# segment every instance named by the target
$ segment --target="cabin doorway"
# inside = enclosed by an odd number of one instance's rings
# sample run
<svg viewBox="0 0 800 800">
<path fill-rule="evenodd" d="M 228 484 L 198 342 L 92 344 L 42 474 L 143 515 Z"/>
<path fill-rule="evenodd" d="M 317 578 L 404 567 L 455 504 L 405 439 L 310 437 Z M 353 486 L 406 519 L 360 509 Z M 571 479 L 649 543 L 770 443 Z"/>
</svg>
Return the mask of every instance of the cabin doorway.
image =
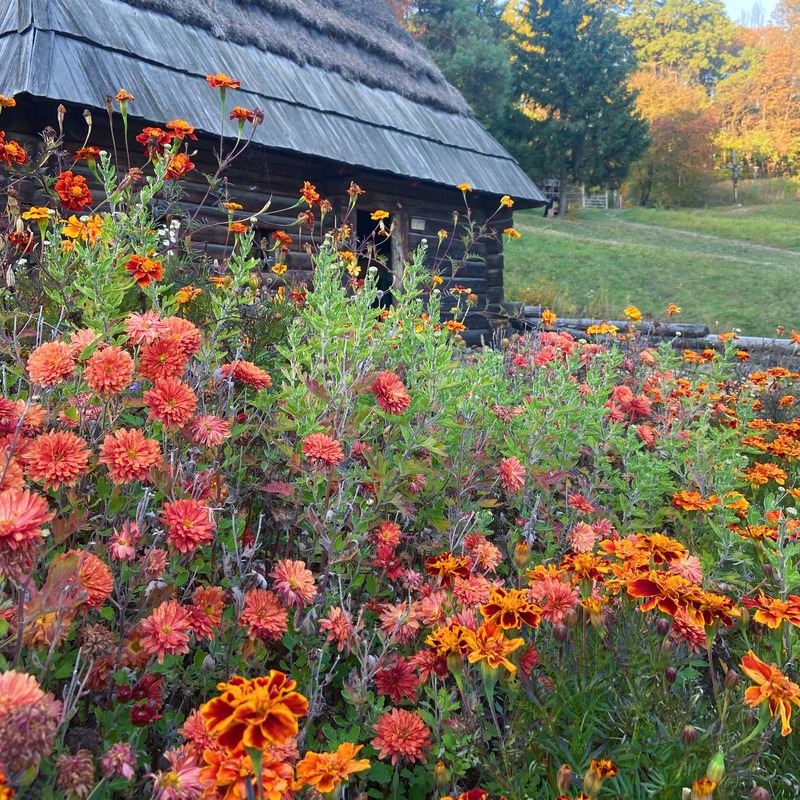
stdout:
<svg viewBox="0 0 800 800">
<path fill-rule="evenodd" d="M 357 233 L 359 244 L 364 244 L 365 254 L 362 260 L 363 265 L 360 277 L 364 278 L 369 267 L 376 267 L 378 271 L 377 287 L 379 291 L 379 296 L 375 304 L 378 308 L 390 308 L 392 304 L 392 296 L 391 291 L 394 277 L 393 266 L 393 252 L 391 236 L 386 235 L 381 231 L 379 223 L 371 219 L 371 212 L 358 210 L 356 219 Z M 389 233 L 391 218 L 384 220 L 385 232 Z"/>
</svg>

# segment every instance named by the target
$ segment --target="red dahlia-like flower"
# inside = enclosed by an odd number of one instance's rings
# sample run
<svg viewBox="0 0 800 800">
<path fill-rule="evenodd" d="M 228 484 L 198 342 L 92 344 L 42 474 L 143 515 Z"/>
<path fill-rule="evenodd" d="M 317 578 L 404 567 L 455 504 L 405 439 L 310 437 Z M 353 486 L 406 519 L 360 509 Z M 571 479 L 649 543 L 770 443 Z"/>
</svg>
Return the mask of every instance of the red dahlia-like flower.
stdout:
<svg viewBox="0 0 800 800">
<path fill-rule="evenodd" d="M 419 681 L 413 668 L 403 657 L 398 657 L 390 667 L 377 671 L 375 678 L 378 695 L 389 695 L 393 703 L 400 704 L 404 699 L 414 702 L 416 698 L 416 692 Z"/>
<path fill-rule="evenodd" d="M 190 616 L 179 604 L 175 599 L 163 603 L 138 625 L 141 632 L 140 645 L 147 652 L 152 655 L 156 655 L 159 663 L 163 663 L 165 655 L 179 654 L 188 652 L 189 633 L 191 629 Z"/>
<path fill-rule="evenodd" d="M 181 553 L 185 554 L 193 552 L 197 546 L 208 543 L 213 537 L 214 525 L 209 507 L 203 501 L 188 498 L 165 504 L 161 518 L 167 530 L 167 542 Z"/>
<path fill-rule="evenodd" d="M 45 489 L 58 489 L 61 485 L 74 486 L 80 476 L 87 473 L 90 453 L 84 440 L 70 432 L 57 431 L 44 434 L 35 439 L 26 449 L 24 459 L 29 477 L 35 481 L 44 483 Z"/>
<path fill-rule="evenodd" d="M 373 728 L 378 735 L 370 742 L 379 752 L 379 759 L 391 758 L 392 764 L 396 765 L 400 758 L 405 758 L 410 764 L 416 761 L 427 762 L 423 752 L 431 747 L 430 731 L 417 713 L 395 708 L 383 714 Z"/>
<path fill-rule="evenodd" d="M 386 413 L 398 415 L 404 413 L 410 405 L 411 399 L 404 385 L 394 372 L 388 370 L 379 373 L 375 378 L 373 384 L 367 390 L 375 394 L 377 405 Z"/>
<path fill-rule="evenodd" d="M 134 361 L 127 352 L 116 346 L 110 346 L 103 349 L 96 349 L 89 359 L 84 374 L 85 380 L 96 395 L 111 396 L 121 393 L 130 383 L 134 372 Z"/>
<path fill-rule="evenodd" d="M 317 593 L 317 589 L 313 574 L 308 570 L 304 562 L 285 559 L 276 563 L 274 570 L 270 573 L 270 577 L 274 578 L 274 588 L 284 604 L 289 607 L 303 608 L 312 602 Z"/>
<path fill-rule="evenodd" d="M 288 615 L 286 609 L 281 604 L 278 598 L 273 592 L 262 589 L 255 589 L 246 593 L 244 609 L 238 621 L 238 625 L 248 629 L 248 636 L 252 639 L 261 639 L 267 641 L 279 639 L 288 628 Z"/>
<path fill-rule="evenodd" d="M 139 429 L 123 429 L 107 434 L 102 444 L 99 462 L 108 466 L 111 479 L 116 484 L 123 484 L 137 479 L 142 480 L 148 479 L 151 468 L 161 463 L 162 459 L 159 443 L 155 440 L 147 439 Z"/>
<path fill-rule="evenodd" d="M 184 425 L 191 417 L 197 405 L 197 398 L 195 393 L 188 385 L 173 377 L 157 381 L 154 388 L 145 392 L 143 396 L 146 403 L 150 410 L 150 417 L 159 421 L 167 428 L 178 428 Z"/>
<path fill-rule="evenodd" d="M 65 209 L 72 211 L 80 211 L 85 207 L 91 205 L 93 201 L 92 195 L 88 188 L 85 177 L 79 175 L 77 176 L 73 175 L 72 171 L 65 171 L 59 175 L 58 179 L 55 185 L 55 189 Z"/>
<path fill-rule="evenodd" d="M 48 387 L 53 386 L 72 376 L 75 370 L 75 364 L 70 346 L 63 342 L 48 342 L 33 350 L 28 359 L 27 368 L 31 381 L 38 386 Z"/>
<path fill-rule="evenodd" d="M 339 442 L 329 435 L 322 433 L 314 433 L 304 438 L 302 446 L 302 452 L 311 460 L 334 467 L 344 459 L 344 453 Z"/>
</svg>

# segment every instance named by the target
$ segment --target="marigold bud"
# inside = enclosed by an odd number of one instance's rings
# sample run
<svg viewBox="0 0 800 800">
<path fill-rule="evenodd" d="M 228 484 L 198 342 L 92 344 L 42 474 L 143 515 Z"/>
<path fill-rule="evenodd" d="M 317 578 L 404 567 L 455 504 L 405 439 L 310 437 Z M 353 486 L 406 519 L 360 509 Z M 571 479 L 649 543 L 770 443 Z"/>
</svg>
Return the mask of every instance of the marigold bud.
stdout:
<svg viewBox="0 0 800 800">
<path fill-rule="evenodd" d="M 674 667 L 667 667 L 664 674 L 665 679 L 668 684 L 674 684 L 677 678 L 678 674 L 678 670 Z"/>
<path fill-rule="evenodd" d="M 749 795 L 749 800 L 770 800 L 770 795 L 769 791 L 765 788 L 760 786 L 755 786 L 751 791 Z"/>
<path fill-rule="evenodd" d="M 528 544 L 525 540 L 520 540 L 515 544 L 514 555 L 514 561 L 516 566 L 521 570 L 527 566 L 530 558 L 530 552 Z"/>
<path fill-rule="evenodd" d="M 560 623 L 553 626 L 553 634 L 556 641 L 562 643 L 566 640 L 568 636 L 568 632 L 567 627 L 563 624 Z"/>
<path fill-rule="evenodd" d="M 706 773 L 707 778 L 718 783 L 723 777 L 725 773 L 724 754 L 720 748 L 718 751 L 709 763 Z"/>
<path fill-rule="evenodd" d="M 740 676 L 738 672 L 732 668 L 729 668 L 725 675 L 724 684 L 726 689 L 731 690 L 735 689 L 738 684 Z"/>
<path fill-rule="evenodd" d="M 682 731 L 682 737 L 683 741 L 687 746 L 691 746 L 696 742 L 697 736 L 697 731 L 695 727 L 687 724 L 684 727 Z"/>
<path fill-rule="evenodd" d="M 564 763 L 558 770 L 556 781 L 559 792 L 566 793 L 571 790 L 573 781 L 573 772 L 570 766 Z"/>
<path fill-rule="evenodd" d="M 433 776 L 434 784 L 441 793 L 447 786 L 449 782 L 449 773 L 443 761 L 438 760 L 434 768 Z"/>
<path fill-rule="evenodd" d="M 659 636 L 666 636 L 669 632 L 671 625 L 670 621 L 664 618 L 659 618 L 656 623 L 656 630 Z"/>
<path fill-rule="evenodd" d="M 577 623 L 578 617 L 577 611 L 573 608 L 569 608 L 564 611 L 563 618 L 563 622 L 568 628 L 573 627 Z"/>
</svg>

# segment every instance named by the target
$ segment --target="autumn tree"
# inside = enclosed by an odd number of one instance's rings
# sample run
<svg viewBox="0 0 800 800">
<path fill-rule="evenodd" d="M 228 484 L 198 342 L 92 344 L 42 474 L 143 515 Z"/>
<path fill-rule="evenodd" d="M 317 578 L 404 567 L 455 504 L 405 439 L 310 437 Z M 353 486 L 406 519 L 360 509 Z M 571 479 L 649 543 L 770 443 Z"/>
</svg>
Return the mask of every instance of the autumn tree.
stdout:
<svg viewBox="0 0 800 800">
<path fill-rule="evenodd" d="M 560 180 L 561 191 L 560 214 L 566 213 L 566 191 L 569 182 L 618 186 L 625 177 L 630 165 L 647 147 L 647 123 L 637 114 L 628 81 L 633 65 L 629 44 L 620 32 L 610 2 L 602 0 L 519 0 L 508 5 L 504 18 L 509 27 L 509 35 L 519 108 L 515 123 L 514 152 L 528 171 L 541 179 L 555 174 Z"/>
</svg>

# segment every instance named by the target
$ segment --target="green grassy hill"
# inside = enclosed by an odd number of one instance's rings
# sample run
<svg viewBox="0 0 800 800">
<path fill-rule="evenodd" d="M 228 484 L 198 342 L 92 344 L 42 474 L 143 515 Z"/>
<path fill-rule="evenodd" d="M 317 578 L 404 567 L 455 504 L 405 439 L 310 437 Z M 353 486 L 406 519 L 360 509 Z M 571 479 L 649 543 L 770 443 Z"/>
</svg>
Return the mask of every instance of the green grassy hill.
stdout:
<svg viewBox="0 0 800 800">
<path fill-rule="evenodd" d="M 524 237 L 507 245 L 505 275 L 506 299 L 544 303 L 560 314 L 621 318 L 622 309 L 633 302 L 647 318 L 663 319 L 670 301 L 682 307 L 680 321 L 705 323 L 715 332 L 739 328 L 744 335 L 773 336 L 779 324 L 800 331 L 800 202 L 723 209 L 672 211 L 640 209 L 617 211 L 582 211 L 576 220 L 546 220 L 536 211 L 517 212 L 514 225 Z"/>
</svg>

